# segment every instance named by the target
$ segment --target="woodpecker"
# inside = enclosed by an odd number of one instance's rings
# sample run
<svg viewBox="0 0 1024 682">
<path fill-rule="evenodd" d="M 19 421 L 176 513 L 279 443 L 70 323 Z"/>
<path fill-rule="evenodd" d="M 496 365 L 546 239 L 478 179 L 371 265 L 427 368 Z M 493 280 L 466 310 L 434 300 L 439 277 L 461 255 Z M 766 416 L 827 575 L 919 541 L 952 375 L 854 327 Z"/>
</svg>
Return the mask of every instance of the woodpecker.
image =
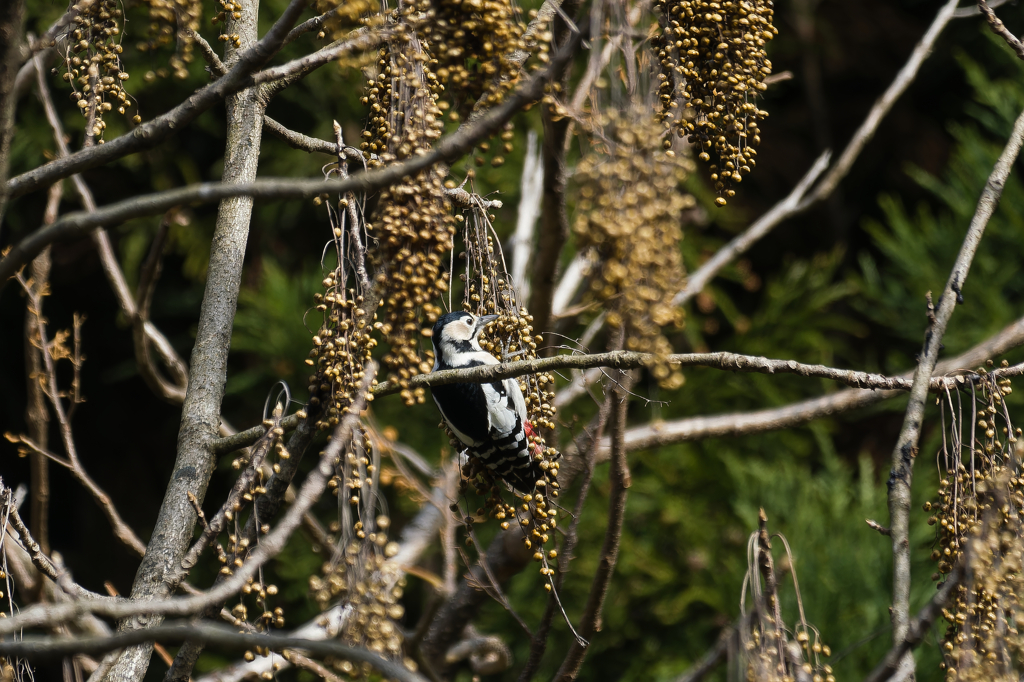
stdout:
<svg viewBox="0 0 1024 682">
<path fill-rule="evenodd" d="M 466 452 L 521 493 L 530 493 L 543 472 L 534 456 L 539 446 L 531 447 L 528 438 L 534 431 L 528 419 L 526 404 L 517 380 L 509 378 L 487 383 L 457 383 L 431 387 L 432 397 L 450 429 L 467 448 Z M 433 327 L 432 340 L 435 357 L 433 371 L 499 364 L 498 360 L 479 345 L 479 335 L 497 315 L 476 316 L 460 311 L 442 315 Z"/>
</svg>

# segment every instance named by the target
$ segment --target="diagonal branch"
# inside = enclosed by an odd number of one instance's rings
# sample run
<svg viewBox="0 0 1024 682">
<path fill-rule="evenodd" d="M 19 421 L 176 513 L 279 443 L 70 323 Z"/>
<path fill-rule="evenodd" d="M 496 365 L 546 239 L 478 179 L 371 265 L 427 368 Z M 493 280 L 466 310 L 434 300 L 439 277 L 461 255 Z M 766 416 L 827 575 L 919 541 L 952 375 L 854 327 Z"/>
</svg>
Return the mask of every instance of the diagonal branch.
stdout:
<svg viewBox="0 0 1024 682">
<path fill-rule="evenodd" d="M 979 10 L 985 17 L 993 32 L 1003 38 L 1006 42 L 1015 52 L 1019 58 L 1024 59 L 1024 43 L 1010 32 L 1005 25 L 996 15 L 993 10 L 985 0 L 977 0 L 977 6 Z"/>
<path fill-rule="evenodd" d="M 610 398 L 613 403 L 614 416 L 611 422 L 611 437 L 612 447 L 608 523 L 599 561 L 580 623 L 579 635 L 588 641 L 600 628 L 601 613 L 617 560 L 625 513 L 627 491 L 631 484 L 631 477 L 626 458 L 624 438 L 628 405 L 628 395 L 620 389 L 612 389 Z M 576 679 L 588 648 L 578 640 L 574 640 L 554 678 L 556 682 L 566 682 Z"/>
<path fill-rule="evenodd" d="M 883 119 L 914 80 L 942 30 L 953 17 L 957 0 L 947 1 L 883 95 L 877 100 L 835 164 L 812 191 L 807 192 L 828 164 L 829 151 L 821 156 L 787 197 L 774 206 L 743 233 L 728 243 L 722 250 L 690 276 L 685 289 L 674 297 L 674 305 L 681 305 L 700 293 L 720 270 L 785 220 L 806 210 L 829 197 L 851 168 L 862 150 L 873 137 Z"/>
<path fill-rule="evenodd" d="M 988 222 L 997 206 L 1007 178 L 1024 142 L 1024 111 L 1017 119 L 1009 139 L 983 189 L 974 215 L 933 316 L 929 296 L 929 316 L 932 321 L 927 331 L 915 374 L 909 402 L 900 434 L 892 455 L 892 468 L 889 480 L 889 505 L 894 564 L 892 621 L 894 643 L 898 644 L 906 637 L 909 625 L 910 567 L 909 523 L 913 464 L 917 453 L 929 384 L 935 368 L 946 328 L 956 305 L 963 302 L 962 289 L 967 277 L 975 254 Z M 901 665 L 913 671 L 913 657 L 908 654 Z"/>
<path fill-rule="evenodd" d="M 896 391 L 877 391 L 845 390 L 833 394 L 802 401 L 781 407 L 755 411 L 691 417 L 632 428 L 626 432 L 626 450 L 646 449 L 679 442 L 694 441 L 717 437 L 734 437 L 777 430 L 806 423 L 815 419 L 834 415 L 871 405 L 901 394 Z M 1024 344 L 1024 317 L 990 338 L 957 357 L 939 363 L 932 375 L 939 375 L 965 367 L 976 366 L 993 357 Z M 601 453 L 607 461 L 607 444 Z M 909 373 L 901 376 L 905 379 L 911 377 Z"/>
<path fill-rule="evenodd" d="M 356 173 L 346 180 L 301 180 L 281 178 L 234 184 L 229 182 L 198 184 L 143 196 L 109 205 L 90 213 L 79 212 L 66 215 L 52 225 L 37 230 L 17 244 L 0 262 L 0 290 L 19 267 L 30 261 L 48 244 L 85 233 L 96 227 L 114 225 L 132 218 L 160 214 L 175 206 L 220 201 L 231 197 L 246 196 L 261 199 L 301 199 L 324 193 L 371 192 L 393 184 L 405 177 L 440 162 L 456 159 L 471 150 L 478 142 L 492 136 L 516 111 L 540 98 L 547 80 L 568 62 L 580 40 L 579 34 L 574 34 L 573 39 L 551 59 L 547 68 L 537 72 L 498 106 L 439 142 L 433 151 L 381 169 Z M 51 181 L 82 169 L 71 165 L 64 174 L 54 173 Z M 90 149 L 104 150 L 117 144 L 119 139 Z M 78 152 L 66 158 L 71 159 L 84 153 Z M 60 160 L 40 168 L 48 168 Z"/>
<path fill-rule="evenodd" d="M 58 180 L 160 144 L 186 125 L 230 95 L 252 85 L 254 73 L 265 64 L 280 48 L 286 35 L 305 7 L 309 0 L 292 0 L 275 24 L 260 41 L 240 54 L 236 62 L 227 75 L 197 91 L 185 101 L 164 114 L 136 128 L 130 133 L 100 145 L 90 147 L 12 178 L 6 185 L 10 197 L 14 198 L 49 185 Z"/>
<path fill-rule="evenodd" d="M 334 471 L 335 459 L 350 440 L 363 407 L 368 386 L 377 369 L 371 364 L 365 371 L 364 385 L 355 397 L 349 414 L 337 427 L 326 449 L 321 453 L 319 461 L 297 492 L 295 501 L 277 525 L 261 539 L 259 544 L 242 565 L 227 579 L 208 591 L 185 597 L 128 601 L 80 600 L 64 604 L 36 605 L 22 610 L 18 615 L 0 620 L 0 634 L 8 634 L 32 627 L 49 627 L 89 613 L 115 618 L 122 618 L 143 615 L 188 616 L 199 612 L 236 594 L 263 565 L 281 551 L 293 532 L 301 525 L 303 516 L 323 494 Z M 146 642 L 146 635 L 135 641 Z"/>
</svg>

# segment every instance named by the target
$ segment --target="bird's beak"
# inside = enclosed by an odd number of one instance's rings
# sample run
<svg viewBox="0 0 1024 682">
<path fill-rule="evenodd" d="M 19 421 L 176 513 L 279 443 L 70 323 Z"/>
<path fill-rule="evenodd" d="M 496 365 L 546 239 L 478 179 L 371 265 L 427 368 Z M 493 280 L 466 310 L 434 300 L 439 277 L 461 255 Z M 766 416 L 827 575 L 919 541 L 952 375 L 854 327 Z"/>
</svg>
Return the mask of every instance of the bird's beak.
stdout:
<svg viewBox="0 0 1024 682">
<path fill-rule="evenodd" d="M 499 318 L 499 315 L 485 315 L 479 317 L 476 324 L 475 329 L 476 335 L 483 331 L 484 328 L 493 321 Z"/>
</svg>

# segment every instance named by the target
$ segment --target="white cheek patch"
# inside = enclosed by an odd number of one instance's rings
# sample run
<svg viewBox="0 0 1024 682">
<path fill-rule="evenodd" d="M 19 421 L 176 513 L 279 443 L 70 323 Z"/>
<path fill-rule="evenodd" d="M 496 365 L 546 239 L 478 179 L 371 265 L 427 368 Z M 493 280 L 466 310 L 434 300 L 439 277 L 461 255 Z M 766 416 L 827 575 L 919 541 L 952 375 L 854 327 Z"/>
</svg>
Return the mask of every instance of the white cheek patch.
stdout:
<svg viewBox="0 0 1024 682">
<path fill-rule="evenodd" d="M 444 329 L 443 336 L 449 340 L 454 341 L 469 341 L 472 337 L 472 326 L 467 323 L 461 322 L 449 325 Z"/>
</svg>

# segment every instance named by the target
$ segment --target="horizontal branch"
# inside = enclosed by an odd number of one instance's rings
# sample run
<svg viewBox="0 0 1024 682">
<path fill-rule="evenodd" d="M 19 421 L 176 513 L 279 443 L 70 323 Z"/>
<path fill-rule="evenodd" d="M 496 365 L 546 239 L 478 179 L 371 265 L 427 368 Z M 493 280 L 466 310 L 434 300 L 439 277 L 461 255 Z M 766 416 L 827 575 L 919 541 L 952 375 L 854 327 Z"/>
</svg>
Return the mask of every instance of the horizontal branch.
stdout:
<svg viewBox="0 0 1024 682">
<path fill-rule="evenodd" d="M 816 419 L 866 407 L 901 394 L 900 390 L 867 391 L 851 389 L 774 408 L 751 411 L 689 417 L 630 428 L 626 434 L 626 446 L 629 451 L 652 448 L 669 444 L 718 437 L 733 437 L 773 431 L 800 425 Z M 975 367 L 1018 346 L 1024 345 L 1024 319 L 1023 317 L 961 355 L 939 363 L 932 375 L 940 376 L 967 367 Z M 599 461 L 607 461 L 609 450 L 605 442 L 599 456 Z M 899 377 L 908 381 L 913 377 L 910 372 Z M 992 372 L 1004 372 L 1011 368 L 999 368 Z"/>
<path fill-rule="evenodd" d="M 301 199 L 324 193 L 371 192 L 389 186 L 406 177 L 438 163 L 451 161 L 470 151 L 477 143 L 495 134 L 510 117 L 524 106 L 540 98 L 545 82 L 569 60 L 580 39 L 578 35 L 552 58 L 547 68 L 536 73 L 521 87 L 507 97 L 503 103 L 492 109 L 471 124 L 442 139 L 432 151 L 380 169 L 356 173 L 345 179 L 330 180 L 277 178 L 237 184 L 219 182 L 198 184 L 134 198 L 99 208 L 95 211 L 70 213 L 50 225 L 37 230 L 17 244 L 0 262 L 0 290 L 15 272 L 51 243 L 83 234 L 97 227 L 114 225 L 134 218 L 161 214 L 173 207 L 182 205 L 217 202 L 230 197 L 245 196 L 266 200 Z M 89 149 L 105 149 L 117 143 L 115 141 Z M 71 159 L 83 152 L 79 152 L 65 159 Z M 76 166 L 69 173 L 81 170 Z M 51 167 L 56 161 L 42 168 Z"/>
<path fill-rule="evenodd" d="M 566 355 L 460 369 L 445 370 L 418 375 L 408 380 L 408 388 L 428 387 L 467 382 L 483 383 L 530 374 L 565 369 L 587 369 L 599 367 L 618 369 L 637 369 L 649 364 L 656 358 L 653 354 L 630 351 L 613 351 L 605 353 L 585 355 Z M 791 374 L 808 377 L 829 379 L 855 388 L 879 390 L 910 390 L 912 379 L 800 363 L 790 360 L 780 360 L 723 352 L 714 353 L 680 354 L 667 356 L 668 363 L 676 367 L 704 367 L 735 372 L 773 374 Z M 961 371 L 951 377 L 933 377 L 931 389 L 937 391 L 976 380 L 978 375 L 971 371 Z M 376 397 L 398 392 L 401 388 L 394 380 L 378 384 L 372 391 Z M 999 370 L 1000 376 L 1018 376 L 1024 373 L 1024 363 Z"/>
<path fill-rule="evenodd" d="M 652 354 L 629 351 L 613 351 L 605 353 L 582 355 L 564 355 L 461 369 L 444 370 L 415 376 L 408 380 L 408 388 L 412 389 L 446 385 L 454 383 L 485 383 L 532 374 L 567 369 L 634 369 L 644 367 L 655 358 Z M 812 378 L 824 378 L 859 389 L 891 391 L 908 391 L 913 383 L 910 376 L 892 376 L 799 363 L 791 360 L 780 360 L 722 352 L 700 354 L 679 354 L 669 356 L 668 363 L 680 367 L 701 367 L 745 373 L 790 374 Z M 222 454 L 253 445 L 266 431 L 266 427 L 260 425 L 217 440 L 210 445 L 216 454 Z M 961 365 L 956 365 L 954 375 L 932 378 L 932 390 L 937 391 L 976 381 L 977 373 L 960 369 Z M 370 391 L 376 398 L 397 393 L 403 389 L 396 381 L 384 381 L 373 387 Z M 813 412 L 816 417 L 835 412 L 834 395 L 823 397 L 820 409 Z M 1024 363 L 1010 367 L 997 369 L 1000 375 L 1010 377 L 1024 375 Z M 301 419 L 291 414 L 279 424 L 287 431 L 295 428 Z M 794 415 L 800 417 L 807 413 L 804 402 Z M 665 429 L 653 425 L 652 432 L 665 433 Z M 627 435 L 627 448 L 635 449 L 630 440 Z M 762 411 L 776 413 L 787 408 Z M 877 400 L 868 396 L 866 404 Z M 858 392 L 850 392 L 851 399 Z"/>
<path fill-rule="evenodd" d="M 332 640 L 312 640 L 299 637 L 242 633 L 230 627 L 189 622 L 181 622 L 151 628 L 128 631 L 108 636 L 72 638 L 27 638 L 22 640 L 0 642 L 0 655 L 20 657 L 31 660 L 66 657 L 75 654 L 100 654 L 134 645 L 157 641 L 174 644 L 185 642 L 194 642 L 234 649 L 252 650 L 258 647 L 280 652 L 286 649 L 298 649 L 320 657 L 330 656 L 369 664 L 389 678 L 406 682 L 427 682 L 423 677 L 407 669 L 401 664 L 384 658 L 366 649 L 348 646 Z"/>
</svg>

